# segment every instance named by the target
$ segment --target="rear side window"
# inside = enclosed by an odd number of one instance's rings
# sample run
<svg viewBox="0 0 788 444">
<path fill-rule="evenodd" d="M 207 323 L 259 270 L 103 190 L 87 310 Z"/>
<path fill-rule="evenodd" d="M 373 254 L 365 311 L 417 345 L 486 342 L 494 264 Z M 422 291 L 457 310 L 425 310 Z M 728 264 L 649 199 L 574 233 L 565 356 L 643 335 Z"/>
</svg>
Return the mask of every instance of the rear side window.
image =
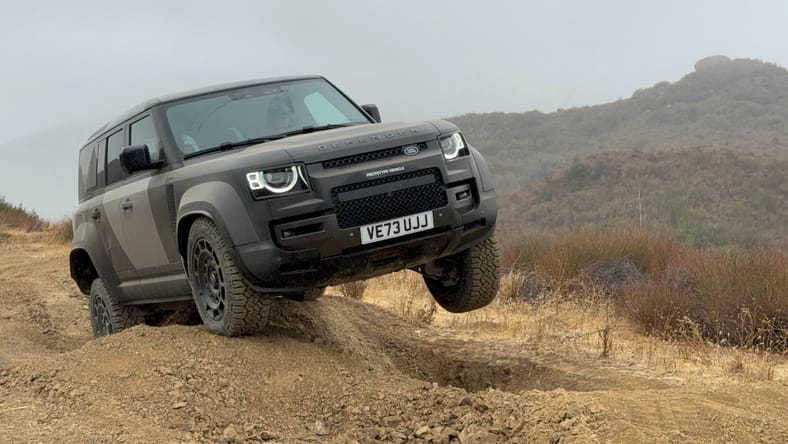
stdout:
<svg viewBox="0 0 788 444">
<path fill-rule="evenodd" d="M 97 149 L 97 144 L 93 143 L 83 148 L 80 152 L 79 158 L 78 189 L 79 197 L 83 198 L 87 192 L 96 188 Z"/>
<path fill-rule="evenodd" d="M 98 151 L 97 160 L 96 177 L 97 187 L 102 187 L 106 185 L 105 167 L 106 165 L 106 153 L 107 143 L 106 139 L 103 139 L 98 142 Z"/>
<path fill-rule="evenodd" d="M 160 144 L 151 117 L 148 116 L 136 122 L 135 122 L 130 125 L 130 145 L 147 145 L 151 157 L 151 161 L 155 162 L 160 160 Z"/>
<path fill-rule="evenodd" d="M 124 132 L 121 128 L 121 130 L 111 135 L 107 139 L 107 157 L 106 175 L 107 185 L 114 183 L 128 177 L 128 175 L 121 167 L 119 158 L 120 154 L 125 146 L 125 141 Z"/>
</svg>

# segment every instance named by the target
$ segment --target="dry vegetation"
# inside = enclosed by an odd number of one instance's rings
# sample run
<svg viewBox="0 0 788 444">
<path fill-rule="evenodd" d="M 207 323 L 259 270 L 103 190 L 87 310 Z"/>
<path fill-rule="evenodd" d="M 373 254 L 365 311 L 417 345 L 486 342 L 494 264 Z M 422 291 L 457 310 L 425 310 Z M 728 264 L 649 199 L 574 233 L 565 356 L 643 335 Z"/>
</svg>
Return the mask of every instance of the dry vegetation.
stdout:
<svg viewBox="0 0 788 444">
<path fill-rule="evenodd" d="M 783 352 L 788 350 L 788 257 L 781 252 L 765 250 L 710 250 L 687 246 L 666 235 L 637 230 L 588 230 L 573 232 L 563 237 L 523 236 L 518 241 L 510 243 L 505 255 L 514 272 L 525 276 L 520 297 L 539 297 L 538 290 L 555 289 L 564 294 L 593 298 L 603 294 L 602 300 L 611 304 L 616 314 L 628 319 L 646 334 L 673 339 L 699 336 L 708 341 L 717 344 Z"/>
<path fill-rule="evenodd" d="M 7 202 L 4 197 L 0 196 L 0 244 L 4 243 L 4 239 L 10 239 L 10 235 L 6 231 L 22 231 L 28 233 L 40 233 L 42 239 L 46 241 L 60 243 L 70 243 L 73 237 L 72 221 L 66 217 L 57 222 L 48 222 L 44 220 L 34 211 L 25 209 L 22 205 L 14 205 Z"/>
<path fill-rule="evenodd" d="M 533 228 L 572 230 L 588 227 L 638 225 L 671 232 L 679 239 L 692 245 L 703 246 L 783 247 L 788 245 L 788 159 L 780 160 L 772 156 L 719 148 L 689 148 L 656 152 L 628 151 L 604 152 L 578 159 L 546 181 L 519 191 L 501 194 L 502 218 L 505 224 Z"/>
<path fill-rule="evenodd" d="M 491 335 L 502 340 L 525 339 L 546 350 L 600 356 L 644 366 L 659 373 L 682 371 L 743 376 L 760 380 L 772 380 L 788 348 L 788 257 L 778 252 L 705 250 L 687 246 L 666 235 L 634 230 L 615 231 L 578 231 L 562 237 L 524 236 L 516 241 L 505 242 L 504 256 L 507 266 L 498 297 L 490 307 L 463 315 L 450 314 L 435 306 L 418 273 L 406 271 L 372 280 L 363 299 L 420 322 L 467 333 Z"/>
<path fill-rule="evenodd" d="M 524 276 L 518 272 L 508 272 L 502 278 L 500 295 L 488 308 L 461 315 L 448 313 L 435 305 L 423 284 L 421 277 L 416 272 L 404 271 L 372 280 L 363 300 L 379 305 L 398 315 L 465 336 L 490 338 L 505 343 L 525 340 L 538 351 L 582 358 L 600 359 L 629 366 L 639 371 L 664 376 L 700 377 L 715 376 L 743 378 L 749 380 L 782 380 L 788 376 L 783 353 L 740 347 L 728 347 L 708 341 L 697 330 L 685 335 L 657 336 L 643 334 L 643 330 L 636 322 L 620 313 L 611 301 L 602 294 L 569 295 L 552 289 L 537 300 L 527 302 L 519 298 Z"/>
</svg>

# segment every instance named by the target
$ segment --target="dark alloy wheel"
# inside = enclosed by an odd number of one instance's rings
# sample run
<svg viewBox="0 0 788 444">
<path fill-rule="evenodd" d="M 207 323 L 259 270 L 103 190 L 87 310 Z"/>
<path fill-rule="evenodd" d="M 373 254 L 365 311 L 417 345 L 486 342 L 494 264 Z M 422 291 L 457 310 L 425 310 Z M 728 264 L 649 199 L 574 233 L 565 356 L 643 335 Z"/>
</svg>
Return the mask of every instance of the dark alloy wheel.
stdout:
<svg viewBox="0 0 788 444">
<path fill-rule="evenodd" d="M 220 321 L 224 315 L 226 305 L 226 291 L 224 275 L 219 264 L 219 260 L 213 247 L 206 239 L 200 239 L 195 244 L 192 253 L 192 261 L 189 268 L 196 271 L 195 276 L 198 293 L 197 302 L 208 316 L 215 321 Z"/>
<path fill-rule="evenodd" d="M 144 317 L 141 311 L 137 307 L 119 304 L 114 302 L 101 279 L 95 279 L 91 286 L 89 306 L 92 330 L 95 337 L 105 336 L 111 334 L 119 332 L 130 327 L 144 322 Z"/>
<path fill-rule="evenodd" d="M 187 260 L 188 274 L 194 300 L 199 314 L 204 324 L 210 331 L 228 336 L 236 336 L 256 333 L 267 324 L 271 299 L 256 292 L 248 286 L 237 267 L 229 246 L 214 222 L 206 218 L 199 218 L 192 225 L 190 229 L 187 248 Z"/>
</svg>

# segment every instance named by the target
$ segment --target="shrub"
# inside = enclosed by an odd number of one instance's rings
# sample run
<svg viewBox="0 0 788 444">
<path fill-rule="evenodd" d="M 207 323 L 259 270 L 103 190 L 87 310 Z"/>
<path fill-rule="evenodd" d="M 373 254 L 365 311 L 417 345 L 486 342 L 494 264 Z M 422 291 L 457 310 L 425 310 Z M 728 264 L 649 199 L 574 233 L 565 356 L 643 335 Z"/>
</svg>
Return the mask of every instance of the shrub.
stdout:
<svg viewBox="0 0 788 444">
<path fill-rule="evenodd" d="M 73 239 L 73 228 L 72 219 L 65 218 L 60 221 L 54 223 L 50 223 L 47 229 L 52 235 L 53 242 L 64 243 L 70 243 Z"/>
<path fill-rule="evenodd" d="M 40 231 L 46 227 L 46 223 L 35 211 L 27 210 L 21 205 L 14 205 L 7 202 L 4 197 L 0 196 L 0 226 L 23 230 L 27 232 L 36 231 Z"/>
<path fill-rule="evenodd" d="M 712 343 L 776 351 L 788 351 L 788 256 L 781 252 L 762 250 L 713 250 L 683 245 L 667 235 L 637 230 L 618 230 L 573 231 L 561 237 L 526 235 L 502 244 L 507 245 L 505 256 L 520 277 L 534 274 L 544 277 L 551 287 L 591 298 L 598 297 L 601 288 L 617 311 L 646 333 L 665 338 L 693 338 L 699 336 Z"/>
</svg>

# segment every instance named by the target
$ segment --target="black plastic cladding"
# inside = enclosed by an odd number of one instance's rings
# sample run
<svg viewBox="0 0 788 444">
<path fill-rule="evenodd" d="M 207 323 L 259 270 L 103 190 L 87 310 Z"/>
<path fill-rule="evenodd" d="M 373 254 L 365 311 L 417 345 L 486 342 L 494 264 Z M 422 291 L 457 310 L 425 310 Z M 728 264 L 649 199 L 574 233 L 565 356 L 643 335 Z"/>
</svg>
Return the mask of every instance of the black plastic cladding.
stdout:
<svg viewBox="0 0 788 444">
<path fill-rule="evenodd" d="M 327 160 L 322 162 L 323 168 L 327 169 L 339 167 L 392 157 L 402 154 L 405 146 L 400 146 L 348 156 Z M 423 143 L 416 144 L 421 152 L 428 147 Z"/>
<path fill-rule="evenodd" d="M 436 168 L 431 168 L 333 188 L 331 194 L 339 227 L 344 229 L 443 207 L 448 204 L 446 189 L 441 176 L 440 170 Z M 394 191 L 390 193 L 379 194 L 341 202 L 338 194 L 428 175 L 433 175 L 433 182 L 426 184 Z"/>
</svg>

